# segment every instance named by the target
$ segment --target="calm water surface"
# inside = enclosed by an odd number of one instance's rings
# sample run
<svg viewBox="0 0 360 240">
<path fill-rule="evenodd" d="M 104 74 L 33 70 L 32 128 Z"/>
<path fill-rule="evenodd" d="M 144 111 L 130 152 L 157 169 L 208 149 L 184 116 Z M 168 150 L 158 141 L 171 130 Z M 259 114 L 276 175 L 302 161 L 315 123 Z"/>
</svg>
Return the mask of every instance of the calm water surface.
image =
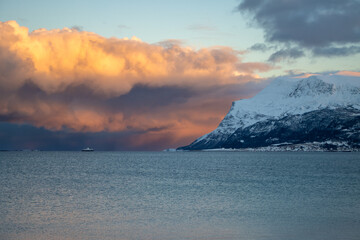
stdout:
<svg viewBox="0 0 360 240">
<path fill-rule="evenodd" d="M 360 240 L 360 154 L 354 153 L 254 153 L 232 152 L 180 152 L 174 153 L 154 152 L 0 152 L 0 240 L 43 239 L 138 239 L 171 240 L 190 239 L 299 240 L 323 239 Z"/>
</svg>

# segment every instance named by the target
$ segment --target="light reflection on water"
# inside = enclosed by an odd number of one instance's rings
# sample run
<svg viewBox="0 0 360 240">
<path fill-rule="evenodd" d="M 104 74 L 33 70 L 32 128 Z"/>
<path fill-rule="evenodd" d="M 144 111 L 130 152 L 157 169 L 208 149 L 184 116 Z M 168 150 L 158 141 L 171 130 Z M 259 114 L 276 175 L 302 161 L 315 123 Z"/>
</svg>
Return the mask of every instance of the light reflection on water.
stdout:
<svg viewBox="0 0 360 240">
<path fill-rule="evenodd" d="M 0 239 L 140 239 L 242 239 L 246 240 L 311 239 L 360 239 L 360 154 L 352 153 L 298 153 L 180 152 L 174 153 L 154 152 L 0 152 Z"/>
</svg>

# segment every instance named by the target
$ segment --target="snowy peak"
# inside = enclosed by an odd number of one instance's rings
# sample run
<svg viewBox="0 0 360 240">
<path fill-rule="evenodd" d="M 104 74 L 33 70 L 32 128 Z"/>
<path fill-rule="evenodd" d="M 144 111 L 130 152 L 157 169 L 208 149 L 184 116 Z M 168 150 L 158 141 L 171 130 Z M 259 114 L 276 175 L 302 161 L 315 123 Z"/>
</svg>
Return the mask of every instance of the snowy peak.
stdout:
<svg viewBox="0 0 360 240">
<path fill-rule="evenodd" d="M 182 149 L 198 149 L 222 147 L 226 144 L 226 148 L 236 141 L 237 136 L 242 136 L 248 134 L 254 134 L 249 137 L 256 139 L 259 132 L 254 132 L 255 126 L 265 132 L 270 125 L 277 126 L 284 125 L 282 129 L 288 129 L 292 124 L 305 116 L 312 116 L 316 122 L 316 114 L 329 116 L 329 110 L 336 115 L 336 112 L 347 114 L 346 119 L 351 119 L 351 124 L 344 120 L 338 124 L 343 124 L 344 128 L 350 128 L 352 123 L 356 127 L 350 129 L 357 129 L 360 124 L 357 118 L 353 120 L 353 114 L 360 116 L 360 76 L 347 76 L 336 74 L 332 74 L 314 75 L 309 77 L 303 78 L 297 76 L 293 77 L 280 77 L 275 79 L 264 89 L 251 99 L 246 99 L 233 102 L 230 110 L 223 120 L 215 130 L 197 139 L 191 144 Z M 308 118 L 300 124 L 312 124 Z M 237 147 L 245 145 L 240 141 Z M 271 138 L 278 139 L 273 133 Z M 321 128 L 316 131 L 323 131 Z M 267 142 L 274 142 L 267 139 Z M 336 121 L 335 117 L 332 121 Z"/>
<path fill-rule="evenodd" d="M 299 97 L 297 98 L 304 96 L 314 96 L 324 94 L 333 94 L 336 90 L 336 86 L 332 83 L 327 83 L 320 79 L 315 76 L 313 76 L 308 78 L 300 80 L 297 84 L 294 91 L 293 91 L 289 93 L 289 97 Z"/>
<path fill-rule="evenodd" d="M 274 80 L 262 91 L 251 99 L 236 101 L 234 111 L 241 113 L 246 112 L 256 112 L 263 115 L 278 117 L 289 114 L 298 114 L 320 109 L 336 107 L 345 107 L 350 105 L 355 107 L 360 108 L 360 77 L 353 77 L 333 75 L 318 75 L 305 78 L 282 77 Z"/>
</svg>

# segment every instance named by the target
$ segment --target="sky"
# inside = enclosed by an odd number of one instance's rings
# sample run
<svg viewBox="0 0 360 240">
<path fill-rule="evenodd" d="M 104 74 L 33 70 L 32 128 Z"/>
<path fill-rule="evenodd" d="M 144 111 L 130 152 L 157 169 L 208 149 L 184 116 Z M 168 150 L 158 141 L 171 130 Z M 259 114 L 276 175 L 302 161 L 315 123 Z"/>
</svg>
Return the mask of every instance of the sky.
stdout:
<svg viewBox="0 0 360 240">
<path fill-rule="evenodd" d="M 36 1 L 0 0 L 0 149 L 77 150 L 89 146 L 99 150 L 159 150 L 187 145 L 202 135 L 215 129 L 230 108 L 232 101 L 251 97 L 260 91 L 276 76 L 339 71 L 360 72 L 360 0 L 247 0 L 147 1 L 143 0 L 125 1 Z"/>
</svg>

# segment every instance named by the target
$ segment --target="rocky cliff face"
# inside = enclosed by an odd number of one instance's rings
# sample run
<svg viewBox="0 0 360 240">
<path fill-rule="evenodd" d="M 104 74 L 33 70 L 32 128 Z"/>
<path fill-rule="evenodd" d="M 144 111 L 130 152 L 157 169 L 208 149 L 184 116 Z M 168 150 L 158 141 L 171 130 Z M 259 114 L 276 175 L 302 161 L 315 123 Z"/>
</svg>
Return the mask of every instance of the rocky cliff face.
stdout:
<svg viewBox="0 0 360 240">
<path fill-rule="evenodd" d="M 307 78 L 298 78 L 284 77 L 276 79 L 266 88 L 253 98 L 233 102 L 231 109 L 220 124 L 214 131 L 199 138 L 189 145 L 178 149 L 183 150 L 195 150 L 225 148 L 254 148 L 274 146 L 279 147 L 284 146 L 304 144 L 311 150 L 313 144 L 317 149 L 330 150 L 343 150 L 350 151 L 360 149 L 360 77 L 343 76 L 334 74 L 312 76 Z"/>
</svg>

